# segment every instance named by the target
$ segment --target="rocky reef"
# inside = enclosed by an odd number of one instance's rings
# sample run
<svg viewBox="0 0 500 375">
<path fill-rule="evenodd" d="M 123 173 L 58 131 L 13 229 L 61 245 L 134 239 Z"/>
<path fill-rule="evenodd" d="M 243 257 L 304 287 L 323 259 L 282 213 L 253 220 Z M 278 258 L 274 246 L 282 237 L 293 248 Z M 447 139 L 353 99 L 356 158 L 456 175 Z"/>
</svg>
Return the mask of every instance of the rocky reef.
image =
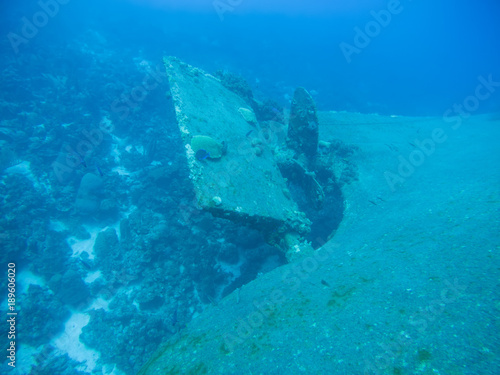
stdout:
<svg viewBox="0 0 500 375">
<path fill-rule="evenodd" d="M 127 374 L 135 373 L 161 342 L 183 330 L 187 323 L 239 287 L 287 262 L 285 249 L 300 240 L 282 234 L 293 229 L 304 242 L 315 225 L 305 207 L 291 204 L 296 194 L 293 179 L 285 180 L 276 164 L 286 137 L 286 123 L 282 107 L 270 99 L 256 98 L 241 80 L 225 79 L 225 85 L 233 88 L 234 117 L 244 130 L 238 133 L 206 132 L 207 128 L 216 117 L 209 113 L 188 118 L 201 131 L 187 135 L 179 131 L 174 106 L 175 95 L 164 96 L 170 89 L 163 65 L 130 55 L 131 66 L 112 71 L 107 67 L 122 64 L 122 57 L 106 47 L 107 41 L 91 33 L 67 46 L 51 46 L 50 55 L 62 57 L 43 59 L 32 53 L 21 54 L 18 62 L 4 60 L 0 64 L 7 74 L 5 85 L 12 88 L 10 97 L 3 91 L 1 101 L 5 113 L 0 125 L 2 146 L 0 191 L 3 216 L 0 221 L 3 263 L 15 262 L 27 285 L 18 302 L 32 319 L 21 326 L 33 361 L 27 364 L 26 373 L 69 373 L 72 367 L 97 372 L 113 366 Z M 80 328 L 71 333 L 73 342 L 85 344 L 85 363 L 58 339 L 68 336 L 64 323 L 78 314 L 87 318 Z M 202 195 L 197 196 L 193 190 L 190 162 L 198 168 L 214 169 L 225 166 L 214 181 L 199 179 Z M 280 202 L 266 202 L 266 193 L 251 206 L 239 205 L 233 195 L 241 185 L 247 202 L 253 202 L 258 184 L 263 192 L 273 188 Z M 148 91 L 147 100 L 133 103 L 130 93 L 142 84 L 144 77 L 156 80 L 158 89 Z M 186 158 L 186 144 L 209 152 L 210 159 Z M 35 62 L 41 73 L 37 82 L 26 79 L 31 73 L 24 68 Z M 91 39 L 98 50 L 90 52 L 80 48 Z M 215 141 L 196 145 L 196 136 L 206 136 Z M 73 60 L 88 65 L 87 69 L 74 68 Z M 264 216 L 278 219 L 260 220 L 253 208 Z M 59 312 L 47 319 L 48 309 Z M 192 79 L 203 80 L 200 70 Z M 221 185 L 232 194 L 221 194 Z M 278 213 L 277 207 L 289 208 Z"/>
</svg>

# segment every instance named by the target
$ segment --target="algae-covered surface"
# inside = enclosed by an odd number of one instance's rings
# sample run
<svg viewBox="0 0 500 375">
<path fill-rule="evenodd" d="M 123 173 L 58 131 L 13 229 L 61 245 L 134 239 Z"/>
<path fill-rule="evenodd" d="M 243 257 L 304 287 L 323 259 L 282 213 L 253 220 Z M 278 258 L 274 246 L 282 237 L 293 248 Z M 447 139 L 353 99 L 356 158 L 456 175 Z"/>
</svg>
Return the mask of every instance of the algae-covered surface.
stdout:
<svg viewBox="0 0 500 375">
<path fill-rule="evenodd" d="M 313 255 L 277 269 L 256 279 L 207 309 L 173 340 L 168 341 L 143 368 L 141 374 L 498 374 L 500 300 L 498 295 L 499 261 L 500 155 L 498 149 L 500 123 L 484 115 L 447 122 L 440 118 L 409 118 L 324 112 L 319 114 L 321 140 L 339 139 L 357 150 L 348 158 L 358 167 L 359 180 L 343 186 L 346 208 L 344 219 L 334 237 Z"/>
<path fill-rule="evenodd" d="M 300 230 L 301 219 L 296 204 L 285 195 L 286 183 L 274 160 L 271 149 L 262 144 L 253 144 L 247 136 L 250 132 L 259 133 L 255 123 L 247 121 L 249 112 L 253 113 L 251 107 L 241 97 L 224 87 L 217 78 L 200 70 L 171 57 L 164 60 L 167 72 L 178 125 L 185 145 L 190 171 L 190 178 L 193 183 L 199 205 L 217 216 L 228 218 L 234 221 L 252 225 L 259 229 L 269 232 L 283 226 Z M 209 137 L 224 146 L 224 152 L 215 159 L 198 160 L 192 146 L 193 137 Z M 242 112 L 248 114 L 243 117 Z"/>
</svg>

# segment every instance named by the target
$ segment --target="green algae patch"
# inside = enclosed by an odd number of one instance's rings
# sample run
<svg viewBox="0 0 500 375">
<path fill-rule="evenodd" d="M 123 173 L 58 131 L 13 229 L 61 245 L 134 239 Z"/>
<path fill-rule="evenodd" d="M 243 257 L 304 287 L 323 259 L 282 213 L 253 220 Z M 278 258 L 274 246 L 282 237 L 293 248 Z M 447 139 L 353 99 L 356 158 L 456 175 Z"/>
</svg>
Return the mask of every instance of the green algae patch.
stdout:
<svg viewBox="0 0 500 375">
<path fill-rule="evenodd" d="M 343 286 L 342 286 L 337 290 L 332 292 L 331 295 L 331 299 L 328 301 L 327 306 L 330 307 L 340 307 L 344 306 L 347 300 L 354 292 L 356 288 L 355 287 L 351 287 L 347 289 L 347 287 Z"/>
<path fill-rule="evenodd" d="M 186 374 L 195 375 L 201 375 L 206 374 L 208 373 L 208 369 L 206 365 L 203 363 L 199 363 L 195 365 L 187 370 Z"/>
<path fill-rule="evenodd" d="M 421 362 L 430 361 L 432 358 L 432 356 L 430 352 L 424 349 L 420 349 L 417 354 L 419 362 Z"/>
</svg>

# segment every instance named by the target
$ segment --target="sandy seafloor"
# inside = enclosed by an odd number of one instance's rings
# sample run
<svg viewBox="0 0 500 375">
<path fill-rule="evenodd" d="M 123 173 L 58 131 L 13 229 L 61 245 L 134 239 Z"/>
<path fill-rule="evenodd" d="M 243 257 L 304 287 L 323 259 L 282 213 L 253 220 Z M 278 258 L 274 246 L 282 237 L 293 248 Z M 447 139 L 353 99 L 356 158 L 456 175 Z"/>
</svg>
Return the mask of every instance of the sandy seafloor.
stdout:
<svg viewBox="0 0 500 375">
<path fill-rule="evenodd" d="M 343 112 L 320 112 L 320 139 L 340 141 L 357 151 L 347 157 L 358 170 L 358 180 L 343 187 L 346 210 L 340 227 L 333 238 L 312 258 L 276 268 L 269 273 L 255 271 L 255 279 L 219 301 L 205 300 L 198 287 L 185 298 L 188 302 L 183 313 L 193 319 L 186 329 L 167 328 L 176 302 L 170 302 L 162 316 L 160 338 L 173 337 L 143 370 L 148 375 L 160 367 L 183 373 L 191 371 L 226 374 L 248 373 L 277 374 L 285 373 L 338 374 L 366 373 L 435 374 L 496 374 L 498 369 L 498 317 L 500 310 L 498 283 L 500 154 L 498 149 L 499 121 L 494 115 L 481 115 L 462 120 L 461 126 L 436 118 L 366 115 Z M 123 374 L 113 362 L 115 336 L 111 333 L 126 330 L 127 323 L 120 323 L 116 331 L 108 331 L 103 343 L 110 351 L 106 355 L 80 338 L 96 310 L 120 320 L 127 303 L 139 321 L 154 318 L 136 298 L 144 290 L 133 284 L 121 283 L 113 289 L 113 296 L 93 292 L 84 305 L 69 309 L 60 325 L 60 331 L 45 344 L 55 349 L 50 356 L 66 356 L 74 370 L 89 373 L 95 370 L 107 374 Z M 92 269 L 79 268 L 82 279 L 89 289 L 112 269 L 137 263 L 133 253 L 128 263 L 96 263 L 95 244 L 100 234 L 113 233 L 123 242 L 120 223 L 138 208 L 130 204 L 119 220 L 92 220 L 82 226 L 85 236 L 76 236 L 68 228 L 75 223 L 54 217 L 47 224 L 52 232 L 61 234 L 76 263 L 85 252 Z M 4 178 L 26 178 L 41 195 L 48 194 L 47 184 L 31 172 L 29 163 L 25 162 L 5 170 Z M 35 365 L 41 348 L 21 343 L 18 351 L 20 370 L 28 374 L 30 366 Z M 244 258 L 231 262 L 217 261 L 215 266 L 227 276 L 220 285 L 229 285 L 240 276 Z M 42 278 L 27 270 L 20 273 L 19 282 L 25 294 L 30 284 L 48 287 Z M 268 311 L 261 314 L 256 306 L 269 300 L 277 289 L 283 298 Z M 204 237 L 207 232 L 202 221 L 191 227 L 175 219 L 192 234 Z M 419 165 L 398 171 L 402 160 L 410 160 Z M 175 263 L 165 274 L 176 268 L 179 275 L 185 275 L 185 265 Z M 212 243 L 224 247 L 226 241 L 215 232 Z M 433 134 L 439 134 L 440 143 L 428 146 Z M 128 173 L 119 173 L 113 178 L 131 181 Z M 144 355 L 143 362 L 154 352 L 154 344 Z M 99 336 L 98 324 L 88 331 Z M 213 293 L 220 297 L 225 286 Z M 267 249 L 268 258 L 277 257 Z M 249 319 L 256 319 L 249 328 Z M 424 154 L 419 147 L 427 147 Z"/>
<path fill-rule="evenodd" d="M 359 168 L 359 181 L 345 187 L 346 213 L 337 234 L 318 253 L 294 264 L 286 265 L 258 278 L 207 310 L 191 323 L 185 332 L 167 343 L 140 374 L 199 371 L 220 374 L 497 374 L 499 369 L 499 303 L 500 153 L 498 146 L 500 131 L 498 116 L 483 115 L 452 122 L 437 118 L 412 118 L 342 113 L 320 113 L 322 139 L 333 137 L 360 148 L 352 157 Z M 415 168 L 404 171 L 400 185 L 389 186 L 385 177 L 387 171 L 396 174 L 401 158 L 418 162 Z M 434 133 L 441 142 L 427 148 L 428 154 L 418 159 L 417 144 L 431 138 Z"/>
</svg>

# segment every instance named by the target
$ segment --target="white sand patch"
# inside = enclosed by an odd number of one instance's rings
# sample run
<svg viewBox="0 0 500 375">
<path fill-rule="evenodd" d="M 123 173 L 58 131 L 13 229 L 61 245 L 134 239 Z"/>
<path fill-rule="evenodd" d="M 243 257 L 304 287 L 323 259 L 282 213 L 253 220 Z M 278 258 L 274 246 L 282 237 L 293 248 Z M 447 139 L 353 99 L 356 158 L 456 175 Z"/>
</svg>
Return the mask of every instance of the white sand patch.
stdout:
<svg viewBox="0 0 500 375">
<path fill-rule="evenodd" d="M 92 227 L 84 226 L 85 230 L 92 236 L 88 239 L 80 240 L 73 236 L 68 237 L 66 241 L 73 250 L 72 257 L 77 257 L 81 255 L 85 250 L 89 255 L 89 259 L 95 259 L 95 254 L 93 253 L 93 249 L 97 235 L 101 232 L 105 231 L 109 228 L 113 228 L 116 232 L 119 240 L 120 238 L 120 221 L 118 221 L 111 226 L 107 226 L 103 228 L 96 227 Z"/>
<path fill-rule="evenodd" d="M 102 274 L 100 270 L 96 270 L 98 271 L 89 272 L 87 276 L 84 278 L 84 282 L 88 284 L 90 284 L 102 276 Z"/>
<path fill-rule="evenodd" d="M 139 154 L 143 155 L 145 154 L 145 150 L 143 146 L 141 145 L 137 145 L 136 144 L 135 149 Z"/>
<path fill-rule="evenodd" d="M 68 228 L 65 224 L 60 221 L 54 220 L 50 220 L 50 224 L 49 228 L 54 231 L 58 232 L 62 232 L 68 230 Z"/>
<path fill-rule="evenodd" d="M 125 144 L 125 140 L 124 138 L 120 138 L 115 135 L 111 135 L 113 142 L 118 145 L 123 146 Z"/>
<path fill-rule="evenodd" d="M 116 173 L 121 176 L 127 176 L 131 175 L 131 172 L 130 172 L 125 168 L 123 166 L 120 166 L 113 168 L 111 171 Z"/>
<path fill-rule="evenodd" d="M 17 285 L 18 293 L 20 294 L 27 293 L 29 287 L 32 283 L 34 285 L 45 286 L 45 283 L 43 279 L 39 276 L 38 276 L 27 270 L 25 270 L 20 273 L 19 274 L 17 279 L 18 283 Z"/>
<path fill-rule="evenodd" d="M 125 373 L 116 368 L 116 365 L 106 365 L 104 366 L 103 367 L 103 375 L 125 375 Z"/>
<path fill-rule="evenodd" d="M 128 218 L 132 212 L 134 212 L 137 208 L 137 206 L 132 205 L 123 215 L 123 217 Z"/>
<path fill-rule="evenodd" d="M 29 180 L 35 184 L 37 181 L 30 168 L 30 162 L 26 161 L 24 161 L 20 163 L 11 167 L 5 169 L 4 172 L 6 174 L 20 174 L 24 176 L 29 179 Z"/>
<path fill-rule="evenodd" d="M 110 153 L 114 160 L 116 164 L 120 163 L 122 153 L 120 149 L 124 147 L 125 143 L 125 139 L 119 138 L 114 135 L 112 135 L 113 144 L 112 147 L 111 153 Z"/>
<path fill-rule="evenodd" d="M 67 242 L 72 249 L 73 251 L 72 257 L 79 257 L 85 250 L 89 255 L 89 259 L 94 259 L 93 247 L 97 236 L 101 229 L 97 228 L 93 228 L 85 227 L 86 230 L 90 233 L 91 237 L 85 240 L 79 240 L 73 236 L 67 238 Z"/>
<path fill-rule="evenodd" d="M 215 266 L 215 268 L 220 270 L 229 275 L 232 275 L 228 278 L 227 282 L 220 286 L 217 290 L 218 296 L 221 297 L 224 291 L 227 287 L 231 285 L 231 283 L 241 276 L 241 266 L 244 264 L 245 260 L 241 255 L 241 253 L 237 264 L 231 264 L 218 260 Z"/>
<path fill-rule="evenodd" d="M 27 178 L 33 185 L 37 190 L 43 190 L 48 193 L 51 189 L 50 183 L 46 180 L 44 183 L 40 182 L 32 172 L 30 162 L 24 161 L 20 163 L 11 167 L 5 169 L 4 172 L 5 175 L 15 174 L 19 174 Z"/>
<path fill-rule="evenodd" d="M 38 190 L 44 192 L 48 194 L 52 191 L 52 187 L 49 179 L 47 173 L 43 173 L 38 179 L 38 180 L 35 184 L 34 182 L 34 187 Z"/>
<path fill-rule="evenodd" d="M 104 298 L 99 297 L 93 301 L 89 308 L 89 310 L 95 310 L 102 309 L 106 311 L 109 311 L 109 301 L 102 299 Z"/>
<path fill-rule="evenodd" d="M 245 260 L 240 257 L 238 263 L 234 264 L 230 264 L 219 260 L 216 264 L 215 268 L 220 268 L 224 273 L 231 274 L 232 276 L 229 280 L 228 282 L 230 283 L 237 279 L 237 278 L 241 276 L 241 267 Z"/>
<path fill-rule="evenodd" d="M 115 231 L 119 240 L 121 240 L 120 219 L 114 224 L 109 226 L 109 228 L 113 228 Z M 108 228 L 107 226 L 104 230 Z"/>
<path fill-rule="evenodd" d="M 61 126 L 62 127 L 65 129 L 69 127 L 75 123 L 73 122 L 69 123 L 62 123 Z"/>
<path fill-rule="evenodd" d="M 117 144 L 114 144 L 112 147 L 111 153 L 110 153 L 113 158 L 113 159 L 115 162 L 116 163 L 120 163 L 121 155 L 121 153 L 119 149 Z"/>
<path fill-rule="evenodd" d="M 52 340 L 51 344 L 55 346 L 62 354 L 66 353 L 72 359 L 82 363 L 77 369 L 81 371 L 92 372 L 96 366 L 96 363 L 100 356 L 100 355 L 97 351 L 87 348 L 84 344 L 80 342 L 79 337 L 82 331 L 82 328 L 88 324 L 90 317 L 88 314 L 78 313 L 74 313 L 65 324 L 65 330 L 59 337 Z"/>
</svg>

